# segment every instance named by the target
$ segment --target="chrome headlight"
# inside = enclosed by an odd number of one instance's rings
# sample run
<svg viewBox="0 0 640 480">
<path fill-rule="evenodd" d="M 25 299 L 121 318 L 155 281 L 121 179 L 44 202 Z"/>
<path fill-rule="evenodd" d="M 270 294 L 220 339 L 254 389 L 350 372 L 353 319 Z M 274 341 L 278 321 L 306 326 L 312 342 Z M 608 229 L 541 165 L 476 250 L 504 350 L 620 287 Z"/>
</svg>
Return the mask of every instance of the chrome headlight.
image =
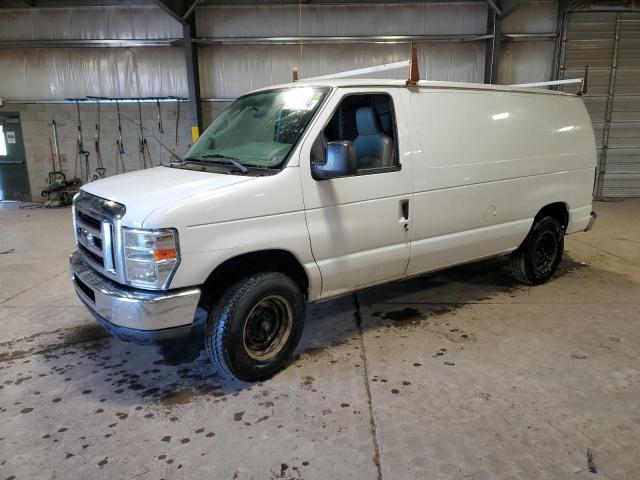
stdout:
<svg viewBox="0 0 640 480">
<path fill-rule="evenodd" d="M 177 230 L 172 229 L 146 230 L 124 228 L 124 259 L 127 284 L 136 287 L 151 289 L 166 289 L 180 262 Z"/>
</svg>

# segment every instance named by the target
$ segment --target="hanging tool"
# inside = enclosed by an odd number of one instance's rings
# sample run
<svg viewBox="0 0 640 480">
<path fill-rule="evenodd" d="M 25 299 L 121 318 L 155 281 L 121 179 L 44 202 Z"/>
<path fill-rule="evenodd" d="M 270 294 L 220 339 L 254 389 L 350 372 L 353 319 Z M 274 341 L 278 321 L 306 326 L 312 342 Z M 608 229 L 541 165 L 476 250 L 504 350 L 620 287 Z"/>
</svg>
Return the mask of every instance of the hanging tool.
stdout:
<svg viewBox="0 0 640 480">
<path fill-rule="evenodd" d="M 160 142 L 162 139 L 163 131 L 163 127 L 161 115 L 161 110 L 160 103 L 159 99 L 156 99 L 157 110 L 158 122 L 158 127 Z M 162 150 L 160 150 L 159 153 L 159 164 L 162 165 L 163 161 L 162 162 L 163 157 Z"/>
<path fill-rule="evenodd" d="M 100 104 L 99 100 L 96 101 L 97 107 L 97 120 L 95 126 L 95 140 L 94 142 L 96 154 L 96 158 L 98 166 L 95 170 L 96 174 L 93 175 L 93 180 L 96 180 L 100 178 L 104 178 L 107 170 L 104 166 L 101 155 L 100 148 Z"/>
<path fill-rule="evenodd" d="M 142 120 L 141 105 L 140 101 L 138 99 L 139 121 L 140 134 L 139 141 L 140 163 L 140 168 L 143 169 L 148 168 L 148 166 L 153 166 L 149 157 L 148 147 L 146 139 L 144 136 L 144 132 Z M 146 164 L 148 160 L 149 165 Z"/>
<path fill-rule="evenodd" d="M 180 117 L 180 99 L 176 99 L 176 118 L 175 139 L 174 146 L 171 151 L 171 155 L 170 160 L 171 161 L 178 144 L 179 121 Z"/>
<path fill-rule="evenodd" d="M 47 182 L 48 186 L 40 192 L 45 199 L 45 206 L 60 206 L 68 204 L 69 197 L 66 193 L 66 190 L 69 185 L 65 175 L 61 170 L 60 165 L 60 157 L 57 134 L 57 126 L 54 119 L 50 124 L 52 127 L 53 139 L 49 138 L 50 153 L 52 170 L 48 174 Z"/>
<path fill-rule="evenodd" d="M 51 123 L 53 134 L 53 146 L 55 151 L 54 164 L 54 171 L 59 172 L 61 171 L 60 156 L 59 144 L 58 140 L 57 129 L 57 125 L 55 120 L 52 120 Z"/>
<path fill-rule="evenodd" d="M 178 143 L 179 119 L 180 119 L 180 101 L 178 98 L 176 101 L 176 125 L 175 142 L 176 147 Z"/>
<path fill-rule="evenodd" d="M 143 126 L 142 123 L 137 122 L 131 118 L 123 114 L 122 113 L 122 118 L 123 118 L 139 128 L 143 131 L 147 133 L 150 137 L 158 142 L 160 146 L 164 149 L 170 154 L 170 158 L 173 159 L 175 158 L 178 162 L 183 162 L 183 159 L 178 155 L 171 149 L 162 142 L 150 131 Z"/>
<path fill-rule="evenodd" d="M 84 156 L 84 162 L 85 180 L 88 184 L 89 180 L 89 156 L 90 152 L 84 149 L 83 140 L 81 121 L 80 114 L 79 102 L 76 98 L 76 100 L 78 123 L 77 127 L 78 131 L 77 146 L 76 155 L 74 165 L 74 179 L 78 178 L 77 174 L 78 170 L 78 163 L 80 156 Z"/>
<path fill-rule="evenodd" d="M 116 142 L 116 154 L 119 158 L 122 169 L 122 173 L 125 173 L 125 168 L 124 155 L 126 154 L 123 143 L 122 138 L 121 113 L 120 114 L 119 104 L 117 100 L 115 100 L 116 105 L 118 120 L 118 128 L 119 136 Z M 116 174 L 118 174 L 118 158 L 116 158 Z"/>
</svg>

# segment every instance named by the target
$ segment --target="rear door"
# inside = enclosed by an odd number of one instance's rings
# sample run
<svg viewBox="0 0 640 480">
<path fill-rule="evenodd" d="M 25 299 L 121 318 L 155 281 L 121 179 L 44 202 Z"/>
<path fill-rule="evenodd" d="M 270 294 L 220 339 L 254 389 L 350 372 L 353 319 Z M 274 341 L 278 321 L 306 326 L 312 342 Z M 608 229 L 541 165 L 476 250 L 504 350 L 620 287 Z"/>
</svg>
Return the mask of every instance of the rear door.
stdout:
<svg viewBox="0 0 640 480">
<path fill-rule="evenodd" d="M 410 255 L 411 214 L 412 180 L 411 157 L 403 152 L 409 142 L 398 89 L 354 89 L 339 89 L 332 95 L 318 120 L 312 126 L 301 151 L 300 168 L 306 215 L 313 255 L 322 273 L 322 297 L 333 296 L 360 287 L 404 276 Z M 358 156 L 358 170 L 355 175 L 325 180 L 316 180 L 312 177 L 310 164 L 315 142 L 339 141 L 352 141 L 357 145 L 366 144 Z M 375 152 L 365 151 L 369 145 L 357 137 L 363 134 L 371 135 L 371 144 L 391 139 L 393 145 L 391 157 L 375 160 Z M 376 119 L 373 124 L 361 125 L 359 133 L 355 115 L 359 109 L 371 109 Z"/>
<path fill-rule="evenodd" d="M 31 196 L 24 147 L 19 115 L 15 113 L 2 112 L 0 115 L 0 200 L 29 200 Z"/>
</svg>

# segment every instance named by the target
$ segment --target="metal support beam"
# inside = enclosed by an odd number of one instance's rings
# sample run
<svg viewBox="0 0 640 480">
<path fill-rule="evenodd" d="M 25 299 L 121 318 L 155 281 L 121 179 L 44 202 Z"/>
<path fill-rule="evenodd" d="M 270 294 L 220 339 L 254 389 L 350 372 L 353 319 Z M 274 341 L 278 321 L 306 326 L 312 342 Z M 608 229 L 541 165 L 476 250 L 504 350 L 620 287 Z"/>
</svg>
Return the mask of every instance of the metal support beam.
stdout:
<svg viewBox="0 0 640 480">
<path fill-rule="evenodd" d="M 201 98 L 197 48 L 194 40 L 195 34 L 195 17 L 190 15 L 200 0 L 194 1 L 188 8 L 186 0 L 153 0 L 154 3 L 166 13 L 181 24 L 183 29 L 183 40 L 182 45 L 184 49 L 186 64 L 187 81 L 189 98 L 188 103 L 188 111 L 191 124 L 192 140 L 195 142 L 201 133 L 203 125 L 202 119 Z"/>
<path fill-rule="evenodd" d="M 501 17 L 504 18 L 510 15 L 523 6 L 528 3 L 529 3 L 529 0 L 520 0 L 513 2 L 502 11 Z"/>
<path fill-rule="evenodd" d="M 184 19 L 182 20 L 187 20 L 191 15 L 195 9 L 202 0 L 193 0 L 193 2 L 191 5 L 184 14 L 182 18 Z"/>
<path fill-rule="evenodd" d="M 183 17 L 187 9 L 184 0 L 153 0 L 153 3 L 161 9 L 165 13 L 180 23 L 182 24 L 186 23 Z"/>
<path fill-rule="evenodd" d="M 487 30 L 487 34 L 493 36 L 487 42 L 485 58 L 485 68 L 484 83 L 493 84 L 497 83 L 499 62 L 502 38 L 502 19 L 498 11 L 494 10 L 488 9 Z"/>
<path fill-rule="evenodd" d="M 196 141 L 203 129 L 201 102 L 200 80 L 199 76 L 198 55 L 195 43 L 193 41 L 193 36 L 195 29 L 195 24 L 194 17 L 191 17 L 190 21 L 183 25 L 183 38 L 184 36 L 183 46 L 185 53 L 189 99 L 188 110 L 191 122 L 192 142 Z"/>
<path fill-rule="evenodd" d="M 171 47 L 180 45 L 182 42 L 182 38 L 168 38 L 164 39 L 83 39 L 39 40 L 0 40 L 0 49 L 33 48 L 134 48 L 157 47 Z"/>
<path fill-rule="evenodd" d="M 206 37 L 194 39 L 196 43 L 204 45 L 298 45 L 301 41 L 306 45 L 362 44 L 394 44 L 418 42 L 427 42 L 432 43 L 443 42 L 447 43 L 462 42 L 472 42 L 485 40 L 491 37 L 490 35 L 463 34 L 439 35 L 379 35 L 357 36 L 291 36 L 269 37 Z"/>
<path fill-rule="evenodd" d="M 501 9 L 497 3 L 498 0 L 494 1 L 495 0 L 486 0 L 487 4 L 489 5 L 496 15 L 501 16 L 503 14 Z"/>
<path fill-rule="evenodd" d="M 552 65 L 551 79 L 556 80 L 563 78 L 563 66 L 566 41 L 566 25 L 568 13 L 570 6 L 570 0 L 560 0 L 558 6 L 556 25 L 556 36 L 554 44 L 553 62 Z"/>
</svg>

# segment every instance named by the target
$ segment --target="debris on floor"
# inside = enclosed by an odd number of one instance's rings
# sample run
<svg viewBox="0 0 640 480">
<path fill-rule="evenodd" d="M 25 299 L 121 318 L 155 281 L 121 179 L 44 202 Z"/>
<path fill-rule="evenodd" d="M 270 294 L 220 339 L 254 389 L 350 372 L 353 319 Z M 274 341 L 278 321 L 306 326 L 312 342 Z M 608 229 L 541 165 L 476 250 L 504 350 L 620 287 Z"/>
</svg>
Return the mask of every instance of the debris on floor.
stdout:
<svg viewBox="0 0 640 480">
<path fill-rule="evenodd" d="M 587 461 L 589 472 L 593 473 L 597 473 L 597 469 L 595 464 L 593 461 L 593 456 L 592 449 L 588 448 L 586 453 L 587 457 Z"/>
</svg>

